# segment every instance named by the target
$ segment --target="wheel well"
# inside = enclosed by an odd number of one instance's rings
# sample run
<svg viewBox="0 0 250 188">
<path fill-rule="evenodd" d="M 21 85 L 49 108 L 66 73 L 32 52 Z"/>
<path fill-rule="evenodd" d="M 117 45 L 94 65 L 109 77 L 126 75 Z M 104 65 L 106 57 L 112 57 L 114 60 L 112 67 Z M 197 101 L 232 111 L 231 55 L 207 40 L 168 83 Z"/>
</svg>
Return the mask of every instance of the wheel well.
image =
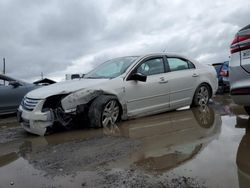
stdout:
<svg viewBox="0 0 250 188">
<path fill-rule="evenodd" d="M 120 101 L 119 101 L 117 96 L 116 95 L 108 94 L 102 94 L 107 96 L 111 96 L 115 97 L 119 105 L 120 110 L 119 119 L 120 119 L 123 113 L 123 109 L 121 104 Z M 90 106 L 97 97 L 102 96 L 100 95 L 98 96 L 97 96 L 91 100 L 87 103 L 88 109 Z"/>
</svg>

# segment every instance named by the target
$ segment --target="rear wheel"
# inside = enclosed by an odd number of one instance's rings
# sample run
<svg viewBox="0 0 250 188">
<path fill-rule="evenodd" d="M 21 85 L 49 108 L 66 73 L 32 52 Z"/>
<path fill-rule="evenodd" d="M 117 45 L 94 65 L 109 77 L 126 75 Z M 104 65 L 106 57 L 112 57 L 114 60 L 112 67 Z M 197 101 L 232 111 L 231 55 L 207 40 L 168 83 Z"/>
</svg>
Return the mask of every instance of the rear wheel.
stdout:
<svg viewBox="0 0 250 188">
<path fill-rule="evenodd" d="M 201 85 L 197 88 L 195 93 L 194 96 L 192 104 L 192 106 L 200 106 L 208 104 L 210 96 L 210 92 L 209 87 L 205 84 L 203 84 Z"/>
<path fill-rule="evenodd" d="M 90 126 L 91 127 L 99 128 L 100 127 L 107 127 L 113 125 L 118 121 L 120 113 L 120 109 L 119 104 L 116 97 L 112 96 L 104 95 L 97 97 L 90 106 L 88 114 Z"/>
<path fill-rule="evenodd" d="M 250 106 L 244 106 L 244 108 L 248 115 L 250 115 Z"/>
</svg>

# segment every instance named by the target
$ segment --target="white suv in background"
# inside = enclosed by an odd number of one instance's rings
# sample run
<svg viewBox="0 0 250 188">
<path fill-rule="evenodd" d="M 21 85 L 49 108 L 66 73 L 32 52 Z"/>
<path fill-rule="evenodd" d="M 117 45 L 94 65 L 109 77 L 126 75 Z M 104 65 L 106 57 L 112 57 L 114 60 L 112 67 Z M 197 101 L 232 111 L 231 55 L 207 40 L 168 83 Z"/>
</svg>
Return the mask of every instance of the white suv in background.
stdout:
<svg viewBox="0 0 250 188">
<path fill-rule="evenodd" d="M 243 105 L 247 113 L 250 115 L 250 25 L 247 25 L 247 26 L 238 31 L 238 32 L 235 36 L 234 40 L 232 41 L 231 48 L 230 72 L 229 75 L 230 84 L 231 88 L 230 91 L 232 98 L 236 104 Z"/>
</svg>

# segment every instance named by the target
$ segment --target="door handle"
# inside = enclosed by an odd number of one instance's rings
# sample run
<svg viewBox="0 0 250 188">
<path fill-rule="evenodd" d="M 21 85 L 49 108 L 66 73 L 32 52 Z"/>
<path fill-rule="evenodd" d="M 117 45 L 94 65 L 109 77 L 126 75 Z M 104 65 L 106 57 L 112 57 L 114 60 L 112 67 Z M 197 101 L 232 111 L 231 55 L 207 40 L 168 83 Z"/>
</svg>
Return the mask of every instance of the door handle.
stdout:
<svg viewBox="0 0 250 188">
<path fill-rule="evenodd" d="M 160 77 L 160 79 L 159 83 L 161 84 L 168 83 L 168 80 L 164 80 L 166 79 L 164 77 Z"/>
<path fill-rule="evenodd" d="M 165 78 L 164 77 L 160 77 L 160 81 L 165 81 Z"/>
<path fill-rule="evenodd" d="M 159 82 L 161 84 L 168 83 L 168 80 L 161 79 Z"/>
<path fill-rule="evenodd" d="M 195 73 L 191 76 L 194 77 L 198 77 L 200 75 Z"/>
</svg>

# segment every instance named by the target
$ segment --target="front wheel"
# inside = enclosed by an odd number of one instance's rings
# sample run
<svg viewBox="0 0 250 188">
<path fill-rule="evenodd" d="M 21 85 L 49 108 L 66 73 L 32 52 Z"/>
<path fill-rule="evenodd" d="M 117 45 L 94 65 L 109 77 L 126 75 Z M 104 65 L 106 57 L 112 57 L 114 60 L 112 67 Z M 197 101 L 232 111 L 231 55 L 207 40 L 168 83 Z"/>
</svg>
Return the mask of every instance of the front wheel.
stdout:
<svg viewBox="0 0 250 188">
<path fill-rule="evenodd" d="M 120 113 L 120 109 L 119 104 L 116 97 L 112 96 L 104 95 L 97 97 L 90 106 L 88 115 L 89 119 L 90 127 L 94 127 L 96 128 L 103 127 L 107 127 L 113 125 L 118 121 Z"/>
<path fill-rule="evenodd" d="M 210 96 L 209 91 L 209 89 L 207 85 L 203 84 L 201 85 L 196 89 L 193 100 L 192 105 L 193 106 L 200 106 L 207 105 L 209 101 Z"/>
<path fill-rule="evenodd" d="M 250 116 L 250 106 L 244 106 L 244 108 L 248 115 Z"/>
</svg>

